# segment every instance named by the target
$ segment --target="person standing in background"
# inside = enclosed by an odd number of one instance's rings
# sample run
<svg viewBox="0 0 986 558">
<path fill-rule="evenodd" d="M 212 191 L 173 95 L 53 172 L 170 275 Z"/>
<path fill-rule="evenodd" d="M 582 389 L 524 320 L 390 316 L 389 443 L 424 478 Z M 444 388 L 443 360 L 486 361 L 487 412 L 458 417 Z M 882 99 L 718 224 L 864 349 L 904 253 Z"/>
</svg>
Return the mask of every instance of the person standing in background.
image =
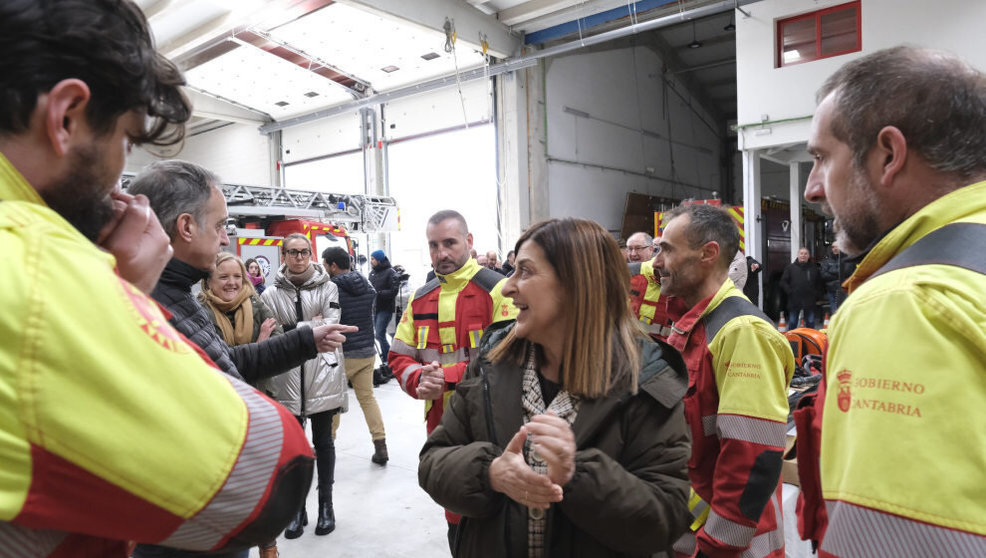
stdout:
<svg viewBox="0 0 986 558">
<path fill-rule="evenodd" d="M 322 252 L 322 262 L 332 281 L 338 288 L 342 323 L 359 327 L 359 332 L 349 335 L 343 346 L 345 373 L 353 388 L 361 408 L 375 448 L 371 461 L 379 465 L 385 465 L 389 459 L 384 424 L 378 403 L 373 393 L 373 371 L 376 354 L 373 326 L 373 307 L 376 294 L 371 284 L 358 272 L 352 269 L 350 253 L 338 246 L 328 248 Z M 333 438 L 340 422 L 340 417 L 337 413 L 333 418 Z"/>
<path fill-rule="evenodd" d="M 376 292 L 374 323 L 374 329 L 375 337 L 379 346 L 379 354 L 381 361 L 381 366 L 376 372 L 376 383 L 384 383 L 393 377 L 388 361 L 390 346 L 387 330 L 395 310 L 395 300 L 398 288 L 398 280 L 390 261 L 383 250 L 372 251 L 370 261 L 372 269 L 369 275 L 369 280 Z"/>
<path fill-rule="evenodd" d="M 247 276 L 255 290 L 257 296 L 261 296 L 266 287 L 263 272 L 259 264 L 256 259 L 250 258 L 244 262 L 247 272 Z"/>
<path fill-rule="evenodd" d="M 832 243 L 830 255 L 822 261 L 820 271 L 823 282 L 824 281 L 830 307 L 830 312 L 834 314 L 845 299 L 846 293 L 841 285 L 855 270 L 856 264 L 849 261 L 836 245 Z"/>
<path fill-rule="evenodd" d="M 801 247 L 797 259 L 786 267 L 780 281 L 780 286 L 787 296 L 787 313 L 788 327 L 793 328 L 798 327 L 798 316 L 803 311 L 805 327 L 815 329 L 815 324 L 817 302 L 823 291 L 823 283 L 818 265 L 811 261 L 810 251 L 805 247 Z"/>
</svg>

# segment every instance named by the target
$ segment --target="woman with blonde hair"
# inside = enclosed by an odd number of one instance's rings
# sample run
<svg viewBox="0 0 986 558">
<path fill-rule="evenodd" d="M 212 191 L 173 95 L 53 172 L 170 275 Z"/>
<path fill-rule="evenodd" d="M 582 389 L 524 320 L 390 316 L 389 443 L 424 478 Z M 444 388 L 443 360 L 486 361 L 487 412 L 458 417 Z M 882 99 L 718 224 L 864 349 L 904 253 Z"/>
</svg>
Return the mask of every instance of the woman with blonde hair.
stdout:
<svg viewBox="0 0 986 558">
<path fill-rule="evenodd" d="M 691 450 L 681 400 L 688 386 L 685 365 L 672 348 L 653 342 L 641 331 L 628 306 L 629 273 L 615 240 L 595 222 L 578 219 L 554 219 L 532 226 L 516 243 L 516 270 L 502 289 L 520 311 L 516 320 L 492 325 L 483 337 L 480 358 L 472 363 L 466 379 L 460 382 L 439 427 L 429 437 L 420 455 L 419 482 L 438 504 L 463 516 L 453 543 L 454 556 L 648 556 L 668 549 L 689 525 L 687 461 Z"/>
<path fill-rule="evenodd" d="M 220 252 L 216 259 L 216 267 L 208 279 L 203 279 L 200 284 L 201 288 L 198 299 L 207 310 L 210 318 L 227 345 L 233 346 L 262 341 L 282 332 L 275 319 L 271 310 L 258 297 L 250 280 L 246 266 L 237 256 L 227 252 Z M 278 554 L 276 540 L 259 547 L 260 558 L 276 558 Z"/>
<path fill-rule="evenodd" d="M 209 278 L 202 280 L 199 300 L 206 308 L 215 326 L 227 344 L 233 346 L 262 341 L 269 338 L 275 331 L 282 332 L 276 321 L 272 312 L 259 298 L 250 280 L 246 265 L 236 256 L 227 252 L 219 252 L 216 261 L 216 268 Z"/>
</svg>

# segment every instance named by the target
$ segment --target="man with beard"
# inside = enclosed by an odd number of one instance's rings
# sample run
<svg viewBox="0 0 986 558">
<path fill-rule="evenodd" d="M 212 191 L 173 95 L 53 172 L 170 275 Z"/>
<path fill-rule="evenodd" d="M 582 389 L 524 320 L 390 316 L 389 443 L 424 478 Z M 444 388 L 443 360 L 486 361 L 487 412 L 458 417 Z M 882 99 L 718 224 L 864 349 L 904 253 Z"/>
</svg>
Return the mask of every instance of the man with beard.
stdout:
<svg viewBox="0 0 986 558">
<path fill-rule="evenodd" d="M 390 365 L 402 389 L 414 398 L 425 400 L 426 429 L 429 434 L 438 426 L 447 403 L 470 362 L 478 357 L 480 340 L 485 329 L 492 323 L 514 319 L 518 313 L 510 300 L 500 293 L 507 278 L 480 265 L 470 255 L 473 239 L 461 214 L 453 210 L 442 210 L 430 217 L 426 229 L 429 250 L 436 277 L 417 290 L 408 305 L 397 329 L 389 356 Z M 449 542 L 451 546 L 459 516 L 446 510 L 446 517 L 449 523 Z"/>
<path fill-rule="evenodd" d="M 0 223 L 0 281 L 3 299 L 0 325 L 0 554 L 15 556 L 126 556 L 128 541 L 157 542 L 198 551 L 244 548 L 274 536 L 289 520 L 311 478 L 311 450 L 292 416 L 244 384 L 223 376 L 168 324 L 165 315 L 147 295 L 171 254 L 166 235 L 144 199 L 115 192 L 130 144 L 173 145 L 180 143 L 192 108 L 179 89 L 185 82 L 175 66 L 155 52 L 146 20 L 137 6 L 128 0 L 7 0 L 0 3 Z"/>
<path fill-rule="evenodd" d="M 692 438 L 692 455 L 688 465 L 693 494 L 690 504 L 694 518 L 691 531 L 673 546 L 677 556 L 752 557 L 782 558 L 785 554 L 781 502 L 780 470 L 786 438 L 788 409 L 787 389 L 794 372 L 794 359 L 788 342 L 763 313 L 747 299 L 728 276 L 730 264 L 738 250 L 739 232 L 727 211 L 708 205 L 687 205 L 669 212 L 654 265 L 660 274 L 663 293 L 680 301 L 687 310 L 676 319 L 668 342 L 682 353 L 690 375 L 690 388 L 684 399 L 685 411 Z"/>
<path fill-rule="evenodd" d="M 820 543 L 821 556 L 986 556 L 986 508 L 982 472 L 986 467 L 986 416 L 986 305 L 986 261 L 983 257 L 986 220 L 986 75 L 948 53 L 898 46 L 862 57 L 838 69 L 821 87 L 807 147 L 815 159 L 804 196 L 834 218 L 837 246 L 860 264 L 846 283 L 850 294 L 830 323 L 825 392 L 816 399 L 815 419 L 821 418 L 820 450 L 821 500 L 806 491 L 805 533 Z M 813 433 L 799 421 L 799 464 L 802 460 L 802 436 Z"/>
</svg>

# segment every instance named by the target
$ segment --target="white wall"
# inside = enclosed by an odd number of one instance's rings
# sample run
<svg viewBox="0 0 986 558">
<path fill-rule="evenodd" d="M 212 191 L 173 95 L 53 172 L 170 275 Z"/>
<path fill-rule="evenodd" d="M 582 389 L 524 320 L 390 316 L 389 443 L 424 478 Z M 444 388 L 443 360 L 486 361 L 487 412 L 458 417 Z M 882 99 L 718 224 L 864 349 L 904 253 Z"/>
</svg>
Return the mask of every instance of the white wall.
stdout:
<svg viewBox="0 0 986 558">
<path fill-rule="evenodd" d="M 841 4 L 846 0 L 764 0 L 744 7 L 753 17 L 747 18 L 739 14 L 736 21 L 738 112 L 738 124 L 742 125 L 760 122 L 763 114 L 767 114 L 771 121 L 811 116 L 815 108 L 815 93 L 829 75 L 847 62 L 878 50 L 902 44 L 937 48 L 952 51 L 979 68 L 986 70 L 986 36 L 982 32 L 982 24 L 986 19 L 986 2 L 963 0 L 945 0 L 910 2 L 895 0 L 865 0 L 861 2 L 862 51 L 855 53 L 775 69 L 776 20 Z M 806 141 L 810 122 L 806 119 L 797 122 L 771 125 L 768 133 L 752 128 L 740 133 L 740 149 L 751 149 Z"/>
<path fill-rule="evenodd" d="M 269 138 L 259 132 L 257 126 L 241 124 L 231 124 L 215 130 L 186 138 L 183 149 L 173 158 L 180 158 L 203 166 L 215 173 L 226 183 L 262 186 L 270 185 L 270 170 L 274 163 L 271 159 Z M 139 172 L 144 165 L 159 159 L 142 149 L 136 147 L 128 158 L 125 172 Z"/>
<path fill-rule="evenodd" d="M 651 49 L 634 47 L 571 55 L 549 61 L 546 77 L 548 183 L 549 210 L 552 217 L 572 216 L 593 219 L 612 232 L 620 230 L 627 192 L 634 192 L 679 198 L 708 198 L 721 189 L 721 138 L 708 126 L 673 92 L 666 92 L 660 77 L 661 60 Z M 715 120 L 701 112 L 706 122 L 713 124 Z M 668 145 L 668 136 L 678 143 Z M 661 136 L 654 137 L 641 130 Z M 673 153 L 674 174 L 671 163 Z"/>
</svg>

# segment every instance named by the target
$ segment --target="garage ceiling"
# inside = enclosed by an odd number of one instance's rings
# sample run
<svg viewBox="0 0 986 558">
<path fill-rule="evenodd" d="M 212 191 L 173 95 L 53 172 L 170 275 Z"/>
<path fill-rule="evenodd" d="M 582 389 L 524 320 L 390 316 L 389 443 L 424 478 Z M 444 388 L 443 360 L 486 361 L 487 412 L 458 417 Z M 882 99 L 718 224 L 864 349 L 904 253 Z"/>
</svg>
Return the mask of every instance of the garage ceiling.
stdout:
<svg viewBox="0 0 986 558">
<path fill-rule="evenodd" d="M 493 61 L 520 56 L 523 41 L 539 46 L 563 42 L 711 3 L 707 0 L 642 0 L 635 2 L 612 0 L 233 0 L 135 0 L 149 18 L 159 49 L 185 71 L 198 115 L 204 120 L 268 123 L 307 114 L 474 69 Z M 723 30 L 734 12 L 728 12 L 651 31 L 634 39 L 662 51 L 667 64 L 663 71 L 686 76 L 687 82 L 699 90 L 717 115 L 726 118 L 735 113 L 735 46 L 732 30 Z M 444 19 L 448 18 L 458 39 L 449 53 Z M 492 58 L 483 55 L 481 43 L 485 40 Z M 694 39 L 703 44 L 700 48 L 687 48 Z"/>
</svg>

